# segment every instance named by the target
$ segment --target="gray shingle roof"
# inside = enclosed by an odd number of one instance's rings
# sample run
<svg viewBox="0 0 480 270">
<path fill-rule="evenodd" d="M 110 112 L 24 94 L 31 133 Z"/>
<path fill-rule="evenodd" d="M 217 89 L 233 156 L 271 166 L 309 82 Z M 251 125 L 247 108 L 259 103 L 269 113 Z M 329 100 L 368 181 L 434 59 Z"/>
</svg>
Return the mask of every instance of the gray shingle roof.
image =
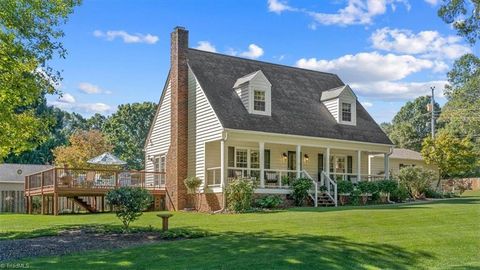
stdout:
<svg viewBox="0 0 480 270">
<path fill-rule="evenodd" d="M 387 144 L 392 144 L 389 139 L 357 100 L 357 126 L 338 124 L 328 110 L 320 101 L 321 92 L 345 85 L 337 75 L 246 59 L 202 51 L 194 49 L 188 49 L 188 63 L 198 80 L 221 123 L 225 128 L 317 137 Z M 272 85 L 272 116 L 249 114 L 233 89 L 235 83 L 238 79 L 259 70 L 263 72 Z"/>
<path fill-rule="evenodd" d="M 49 165 L 26 164 L 19 164 L 5 163 L 0 165 L 0 181 L 8 181 L 17 182 L 24 181 L 24 176 L 28 175 L 53 168 L 53 166 Z"/>
<path fill-rule="evenodd" d="M 390 156 L 390 159 L 395 159 L 414 160 L 423 160 L 423 158 L 419 152 L 408 149 L 402 148 L 395 148 Z M 376 156 L 383 157 L 383 155 L 373 155 Z"/>
</svg>

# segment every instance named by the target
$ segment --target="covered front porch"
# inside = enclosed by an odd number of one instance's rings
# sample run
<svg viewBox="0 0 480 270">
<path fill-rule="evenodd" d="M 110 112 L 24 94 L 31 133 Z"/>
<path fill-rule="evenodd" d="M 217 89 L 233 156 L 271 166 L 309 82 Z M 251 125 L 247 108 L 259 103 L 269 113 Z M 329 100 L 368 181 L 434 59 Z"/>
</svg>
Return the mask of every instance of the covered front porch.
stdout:
<svg viewBox="0 0 480 270">
<path fill-rule="evenodd" d="M 291 179 L 303 177 L 311 179 L 318 187 L 325 186 L 330 190 L 340 180 L 345 180 L 353 182 L 382 180 L 388 178 L 389 167 L 388 158 L 384 159 L 384 173 L 377 175 L 369 175 L 369 155 L 378 154 L 384 154 L 386 158 L 390 152 L 391 146 L 366 143 L 352 142 L 333 140 L 322 140 L 315 138 L 293 138 L 270 136 L 265 134 L 237 133 L 230 132 L 226 139 L 207 142 L 205 146 L 205 188 L 214 192 L 227 184 L 230 180 L 238 178 L 248 178 L 253 180 L 257 185 L 256 193 L 290 193 L 289 183 Z"/>
</svg>

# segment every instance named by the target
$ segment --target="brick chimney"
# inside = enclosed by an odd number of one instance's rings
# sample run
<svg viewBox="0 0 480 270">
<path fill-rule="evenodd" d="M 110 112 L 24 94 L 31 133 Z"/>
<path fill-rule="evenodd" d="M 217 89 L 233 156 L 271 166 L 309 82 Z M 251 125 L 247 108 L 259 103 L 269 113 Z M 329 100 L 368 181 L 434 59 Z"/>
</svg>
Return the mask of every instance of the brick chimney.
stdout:
<svg viewBox="0 0 480 270">
<path fill-rule="evenodd" d="M 187 157 L 188 146 L 187 142 L 188 126 L 188 70 L 187 61 L 188 39 L 188 32 L 184 27 L 176 26 L 171 34 L 171 63 L 170 72 L 171 94 L 171 136 L 170 147 L 167 154 L 166 183 L 167 193 L 171 200 L 171 204 L 168 197 L 166 199 L 166 205 L 169 210 L 182 210 L 186 207 L 187 199 L 187 190 L 184 184 L 184 180 L 187 176 Z"/>
</svg>

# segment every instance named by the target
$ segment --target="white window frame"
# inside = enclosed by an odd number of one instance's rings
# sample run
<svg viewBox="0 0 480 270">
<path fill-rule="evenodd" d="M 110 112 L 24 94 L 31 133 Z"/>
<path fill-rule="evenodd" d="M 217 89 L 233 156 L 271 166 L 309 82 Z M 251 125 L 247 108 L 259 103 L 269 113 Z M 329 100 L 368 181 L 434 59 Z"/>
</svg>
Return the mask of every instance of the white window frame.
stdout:
<svg viewBox="0 0 480 270">
<path fill-rule="evenodd" d="M 154 180 L 155 181 L 159 183 L 160 185 L 164 185 L 166 182 L 166 154 L 159 154 L 161 155 L 156 155 L 154 158 L 154 171 L 157 172 L 162 172 L 165 174 L 155 175 Z"/>
<path fill-rule="evenodd" d="M 354 122 L 353 121 L 353 107 L 352 103 L 346 102 L 340 102 L 341 106 L 340 111 L 340 116 L 341 122 L 348 123 Z M 349 112 L 345 112 L 350 114 L 350 120 L 344 120 L 344 113 L 343 108 L 344 110 L 344 105 L 348 105 L 350 108 L 349 107 Z"/>
<path fill-rule="evenodd" d="M 254 112 L 258 112 L 265 113 L 267 110 L 267 94 L 265 90 L 257 89 L 253 89 L 253 110 Z M 263 110 L 259 110 L 255 109 L 255 102 L 263 102 Z M 263 94 L 263 100 L 257 100 L 255 94 L 258 92 Z"/>
</svg>

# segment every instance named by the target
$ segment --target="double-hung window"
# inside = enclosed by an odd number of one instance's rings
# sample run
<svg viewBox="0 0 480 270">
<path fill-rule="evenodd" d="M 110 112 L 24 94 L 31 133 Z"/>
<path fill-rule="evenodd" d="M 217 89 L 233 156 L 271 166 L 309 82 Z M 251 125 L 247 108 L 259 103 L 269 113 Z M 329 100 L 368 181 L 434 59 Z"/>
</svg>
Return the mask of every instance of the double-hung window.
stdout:
<svg viewBox="0 0 480 270">
<path fill-rule="evenodd" d="M 260 111 L 264 112 L 266 110 L 266 106 L 265 91 L 255 90 L 254 91 L 254 101 L 253 103 L 254 107 L 254 111 Z"/>
<path fill-rule="evenodd" d="M 166 163 L 166 156 L 164 155 L 159 155 L 154 158 L 154 170 L 156 174 L 154 178 L 155 182 L 155 185 L 161 185 L 165 184 Z"/>
<path fill-rule="evenodd" d="M 352 120 L 352 105 L 349 103 L 342 103 L 341 113 L 341 117 L 342 121 L 347 122 L 351 122 Z"/>
</svg>

